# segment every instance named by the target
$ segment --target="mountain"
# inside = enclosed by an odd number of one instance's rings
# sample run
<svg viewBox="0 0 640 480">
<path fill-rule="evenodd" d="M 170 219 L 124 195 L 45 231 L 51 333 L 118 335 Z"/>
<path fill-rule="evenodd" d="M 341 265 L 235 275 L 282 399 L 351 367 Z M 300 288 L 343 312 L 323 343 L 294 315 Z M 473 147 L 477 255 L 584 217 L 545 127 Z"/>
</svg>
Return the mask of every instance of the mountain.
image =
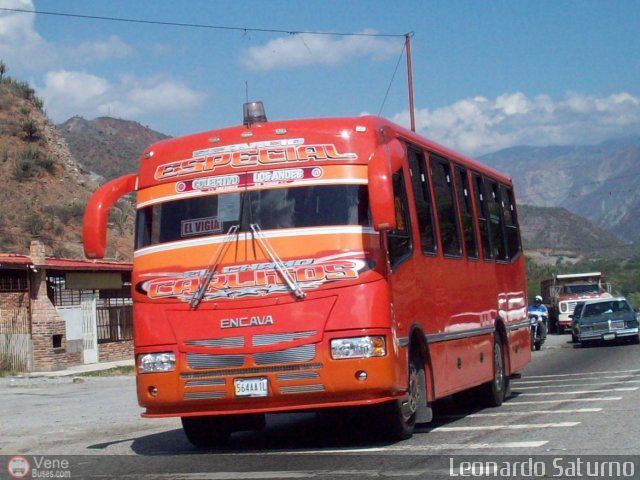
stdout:
<svg viewBox="0 0 640 480">
<path fill-rule="evenodd" d="M 640 242 L 640 216 L 635 214 L 640 208 L 640 190 L 637 186 L 640 175 L 640 137 L 631 137 L 590 146 L 515 147 L 479 157 L 480 161 L 508 174 L 513 178 L 520 204 L 561 207 L 573 213 L 586 218 L 596 225 L 629 242 Z"/>
<path fill-rule="evenodd" d="M 37 236 L 48 246 L 47 255 L 82 258 L 81 225 L 85 205 L 92 192 L 105 180 L 137 170 L 140 153 L 150 144 L 169 137 L 131 121 L 102 117 L 90 121 L 77 116 L 55 127 L 44 114 L 43 103 L 29 85 L 4 75 L 0 80 L 0 174 L 4 175 L 0 193 L 0 251 L 11 253 L 27 253 L 30 240 Z M 559 256 L 578 258 L 628 251 L 615 235 L 628 240 L 640 241 L 640 218 L 633 215 L 640 203 L 640 191 L 635 188 L 640 172 L 640 136 L 587 147 L 516 147 L 480 157 L 482 161 L 514 177 L 519 201 L 523 241 L 527 254 L 538 253 L 548 261 Z M 134 207 L 131 200 L 120 200 L 110 216 L 108 257 L 127 260 L 132 257 Z M 581 216 L 597 224 L 599 229 Z"/>
<path fill-rule="evenodd" d="M 103 179 L 111 179 L 124 174 L 137 171 L 140 154 L 150 144 L 169 137 L 161 133 L 149 129 L 136 122 L 106 117 L 100 117 L 93 120 L 86 120 L 82 117 L 76 116 L 57 126 L 58 132 L 66 141 L 73 155 L 84 168 L 96 174 Z"/>
<path fill-rule="evenodd" d="M 573 213 L 568 206 L 554 207 L 559 203 L 549 192 L 560 198 L 572 199 L 575 192 L 570 186 L 573 180 L 570 175 L 560 176 L 549 173 L 569 169 L 578 159 L 595 163 L 603 157 L 640 144 L 640 139 L 627 139 L 626 141 L 608 142 L 599 148 L 571 147 L 548 147 L 544 148 L 516 147 L 483 157 L 482 161 L 508 173 L 521 172 L 521 176 L 516 178 L 516 186 L 519 200 L 523 242 L 528 255 L 538 254 L 543 262 L 555 261 L 558 257 L 581 259 L 587 255 L 604 256 L 617 256 L 630 250 L 620 247 L 622 241 L 606 229 L 597 227 L 580 215 L 582 206 L 578 205 Z M 64 136 L 75 157 L 80 159 L 84 167 L 108 179 L 137 170 L 139 153 L 150 143 L 169 137 L 160 133 L 150 130 L 135 122 L 104 117 L 89 121 L 79 117 L 73 117 L 56 128 Z M 605 171 L 596 178 L 605 188 L 611 180 Z M 533 171 L 530 165 L 539 165 L 536 175 L 528 176 Z M 535 205 L 549 205 L 545 208 L 536 208 Z"/>
<path fill-rule="evenodd" d="M 3 179 L 0 189 L 0 251 L 17 254 L 28 254 L 30 241 L 37 237 L 46 245 L 46 255 L 71 258 L 82 258 L 82 220 L 86 202 L 97 186 L 73 157 L 66 143 L 44 112 L 43 103 L 28 84 L 4 75 L 0 79 L 0 173 Z M 132 255 L 133 218 L 134 212 L 130 205 L 121 202 L 115 210 L 109 232 L 110 244 L 106 255 L 113 259 L 129 260 Z"/>
<path fill-rule="evenodd" d="M 634 253 L 634 249 L 609 232 L 594 225 L 586 219 L 570 212 L 566 208 L 550 207 L 538 207 L 521 204 L 518 208 L 521 228 L 521 236 L 525 253 L 540 263 L 555 263 L 560 257 L 573 263 L 589 258 L 602 257 L 614 258 L 619 257 L 626 257 Z"/>
</svg>

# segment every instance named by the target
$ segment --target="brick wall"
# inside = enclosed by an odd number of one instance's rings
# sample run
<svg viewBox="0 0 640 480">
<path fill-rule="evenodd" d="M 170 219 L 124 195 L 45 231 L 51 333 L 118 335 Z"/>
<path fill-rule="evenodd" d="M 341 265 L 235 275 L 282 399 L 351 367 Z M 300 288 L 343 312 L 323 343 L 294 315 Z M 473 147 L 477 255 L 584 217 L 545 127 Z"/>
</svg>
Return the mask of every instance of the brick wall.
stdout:
<svg viewBox="0 0 640 480">
<path fill-rule="evenodd" d="M 41 268 L 32 275 L 31 304 L 31 327 L 33 351 L 33 371 L 48 371 L 65 369 L 69 366 L 83 363 L 81 352 L 67 353 L 66 348 L 66 323 L 59 315 L 47 295 L 45 270 Z M 53 341 L 60 337 L 60 347 L 55 347 Z"/>
<path fill-rule="evenodd" d="M 133 341 L 129 340 L 130 341 L 123 341 L 98 344 L 99 358 L 99 362 L 106 362 L 118 360 L 132 359 L 134 355 L 133 352 Z"/>
</svg>

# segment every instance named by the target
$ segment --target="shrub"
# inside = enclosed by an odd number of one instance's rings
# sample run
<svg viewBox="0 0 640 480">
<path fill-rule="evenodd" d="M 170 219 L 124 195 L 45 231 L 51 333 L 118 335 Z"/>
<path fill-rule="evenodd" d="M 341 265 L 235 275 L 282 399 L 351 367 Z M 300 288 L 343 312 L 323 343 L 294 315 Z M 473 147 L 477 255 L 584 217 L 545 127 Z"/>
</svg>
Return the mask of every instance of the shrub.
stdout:
<svg viewBox="0 0 640 480">
<path fill-rule="evenodd" d="M 66 224 L 73 220 L 81 220 L 84 214 L 85 205 L 80 201 L 75 201 L 70 205 L 52 205 L 45 207 L 44 212 L 53 217 L 57 217 L 62 223 Z"/>
<path fill-rule="evenodd" d="M 28 159 L 21 156 L 14 159 L 13 172 L 14 179 L 20 182 L 28 179 L 32 177 L 34 173 L 34 163 L 29 159 Z"/>
<path fill-rule="evenodd" d="M 38 213 L 34 212 L 26 217 L 25 221 L 25 225 L 28 232 L 35 236 L 36 235 L 40 234 L 43 228 L 44 224 L 42 217 Z"/>
<path fill-rule="evenodd" d="M 53 175 L 55 172 L 55 160 L 51 156 L 41 157 L 36 158 L 35 163 L 38 168 L 47 172 Z"/>
<path fill-rule="evenodd" d="M 35 96 L 34 97 L 32 101 L 32 102 L 35 108 L 42 112 L 43 110 L 44 105 L 44 101 L 42 98 Z"/>
<path fill-rule="evenodd" d="M 46 172 L 50 174 L 55 174 L 55 160 L 49 156 L 44 157 L 42 153 L 37 147 L 29 146 L 22 150 L 18 156 L 14 160 L 13 175 L 16 180 L 23 181 L 28 179 L 38 172 Z"/>
<path fill-rule="evenodd" d="M 38 128 L 36 123 L 31 117 L 27 117 L 22 120 L 20 125 L 23 132 L 26 135 L 27 141 L 31 142 L 37 138 Z"/>
</svg>

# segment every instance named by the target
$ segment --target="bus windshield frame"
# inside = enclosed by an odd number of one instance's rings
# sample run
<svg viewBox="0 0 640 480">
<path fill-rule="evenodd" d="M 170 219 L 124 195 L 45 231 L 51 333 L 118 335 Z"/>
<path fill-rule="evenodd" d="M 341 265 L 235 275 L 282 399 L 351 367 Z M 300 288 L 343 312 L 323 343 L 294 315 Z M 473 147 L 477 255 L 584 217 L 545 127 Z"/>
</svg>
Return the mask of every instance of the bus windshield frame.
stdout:
<svg viewBox="0 0 640 480">
<path fill-rule="evenodd" d="M 234 225 L 239 225 L 239 231 L 250 232 L 250 224 L 256 224 L 264 231 L 279 229 L 337 226 L 352 226 L 371 227 L 371 219 L 367 186 L 358 184 L 318 184 L 312 185 L 246 190 L 239 192 L 207 194 L 152 204 L 137 210 L 135 248 L 139 249 L 154 245 L 215 235 L 222 235 Z"/>
</svg>

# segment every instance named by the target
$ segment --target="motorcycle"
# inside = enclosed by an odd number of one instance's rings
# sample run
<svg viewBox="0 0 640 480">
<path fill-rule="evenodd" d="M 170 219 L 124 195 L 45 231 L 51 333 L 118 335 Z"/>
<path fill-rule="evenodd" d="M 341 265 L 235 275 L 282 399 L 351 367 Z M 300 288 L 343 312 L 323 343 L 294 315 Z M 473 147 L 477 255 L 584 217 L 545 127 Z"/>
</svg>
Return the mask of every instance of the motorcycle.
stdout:
<svg viewBox="0 0 640 480">
<path fill-rule="evenodd" d="M 547 330 L 546 328 L 547 316 L 540 312 L 530 311 L 529 314 L 530 325 L 531 341 L 531 350 L 539 351 L 546 338 Z"/>
</svg>

